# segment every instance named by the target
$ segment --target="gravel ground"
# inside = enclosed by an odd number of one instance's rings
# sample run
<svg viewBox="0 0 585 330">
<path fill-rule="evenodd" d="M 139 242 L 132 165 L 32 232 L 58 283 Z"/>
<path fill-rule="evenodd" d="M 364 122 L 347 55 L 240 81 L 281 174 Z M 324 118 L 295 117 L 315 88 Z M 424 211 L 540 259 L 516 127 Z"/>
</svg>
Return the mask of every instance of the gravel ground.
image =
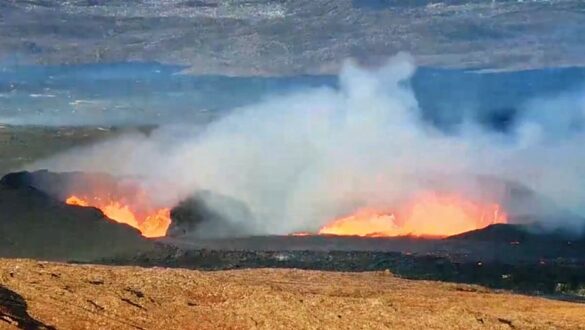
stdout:
<svg viewBox="0 0 585 330">
<path fill-rule="evenodd" d="M 353 273 L 266 269 L 208 272 L 175 269 L 74 265 L 3 259 L 0 264 L 0 328 L 12 329 L 10 323 L 32 324 L 36 322 L 59 329 L 219 329 L 291 329 L 476 329 L 480 328 L 499 329 L 583 329 L 585 322 L 585 307 L 580 304 L 555 301 L 495 291 L 476 286 L 425 281 L 411 281 L 398 278 L 387 272 Z"/>
</svg>

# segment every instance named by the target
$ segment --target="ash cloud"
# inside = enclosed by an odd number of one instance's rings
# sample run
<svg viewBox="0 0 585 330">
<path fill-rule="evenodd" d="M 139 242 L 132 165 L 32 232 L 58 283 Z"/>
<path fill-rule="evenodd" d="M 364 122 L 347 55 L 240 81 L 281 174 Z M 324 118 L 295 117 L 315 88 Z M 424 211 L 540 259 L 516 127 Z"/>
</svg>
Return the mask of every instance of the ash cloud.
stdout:
<svg viewBox="0 0 585 330">
<path fill-rule="evenodd" d="M 409 54 L 398 54 L 381 67 L 373 69 L 362 68 L 351 62 L 345 64 L 339 75 L 339 88 L 321 87 L 267 98 L 261 102 L 232 110 L 229 114 L 204 127 L 181 125 L 161 127 L 147 137 L 139 134 L 127 135 L 86 148 L 74 150 L 30 166 L 58 171 L 80 170 L 142 177 L 147 188 L 160 204 L 175 205 L 197 191 L 210 191 L 244 203 L 250 212 L 250 217 L 228 219 L 256 234 L 287 234 L 294 231 L 315 230 L 332 218 L 351 212 L 360 207 L 388 207 L 418 192 L 428 190 L 452 190 L 478 199 L 503 203 L 511 215 L 518 219 L 533 214 L 550 226 L 582 226 L 579 216 L 585 216 L 585 191 L 582 176 L 585 171 L 585 135 L 580 126 L 585 115 L 584 98 L 581 90 L 531 101 L 523 105 L 521 115 L 506 132 L 490 131 L 471 119 L 464 121 L 456 132 L 445 133 L 423 119 L 417 99 L 408 81 L 417 69 Z M 531 198 L 513 195 L 522 190 L 537 197 Z M 213 205 L 229 215 L 228 205 Z"/>
</svg>

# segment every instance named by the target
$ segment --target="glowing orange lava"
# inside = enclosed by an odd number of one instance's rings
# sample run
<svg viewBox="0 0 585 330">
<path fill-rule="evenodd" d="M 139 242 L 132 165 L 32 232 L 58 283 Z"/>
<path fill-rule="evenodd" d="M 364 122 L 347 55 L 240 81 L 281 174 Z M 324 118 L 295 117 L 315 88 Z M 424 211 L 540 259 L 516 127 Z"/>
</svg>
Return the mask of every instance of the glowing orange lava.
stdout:
<svg viewBox="0 0 585 330">
<path fill-rule="evenodd" d="M 307 236 L 311 236 L 311 233 L 307 232 L 295 232 L 289 235 L 292 236 L 300 236 L 298 237 Z"/>
<path fill-rule="evenodd" d="M 396 224 L 394 215 L 376 211 L 377 210 L 363 209 L 352 215 L 334 221 L 319 230 L 319 234 L 346 236 L 367 236 L 371 237 L 390 236 L 397 236 L 399 229 Z"/>
<path fill-rule="evenodd" d="M 155 210 L 143 211 L 122 202 L 106 198 L 95 197 L 91 198 L 85 197 L 81 197 L 73 195 L 66 199 L 66 204 L 87 207 L 91 206 L 99 209 L 109 218 L 117 222 L 129 225 L 139 230 L 143 236 L 152 238 L 165 236 L 171 223 L 170 209 L 166 208 Z"/>
<path fill-rule="evenodd" d="M 492 224 L 507 222 L 507 216 L 498 204 L 482 204 L 471 201 L 456 195 L 439 195 L 431 193 L 420 194 L 395 212 L 381 211 L 370 209 L 363 209 L 349 216 L 335 220 L 320 229 L 318 233 L 326 235 L 382 237 L 403 236 L 421 236 L 444 237 L 458 234 L 472 230 L 483 228 Z"/>
</svg>

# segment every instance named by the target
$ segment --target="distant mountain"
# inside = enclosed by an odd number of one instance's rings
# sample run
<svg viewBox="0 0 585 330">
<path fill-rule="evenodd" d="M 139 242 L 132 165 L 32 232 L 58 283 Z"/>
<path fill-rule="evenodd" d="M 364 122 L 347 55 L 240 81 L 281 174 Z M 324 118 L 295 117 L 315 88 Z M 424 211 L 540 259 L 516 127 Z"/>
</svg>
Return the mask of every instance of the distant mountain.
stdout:
<svg viewBox="0 0 585 330">
<path fill-rule="evenodd" d="M 267 75 L 332 73 L 343 59 L 353 57 L 372 65 L 399 51 L 408 51 L 415 55 L 419 63 L 426 66 L 510 70 L 534 68 L 585 65 L 585 2 L 578 0 L 487 0 L 483 1 L 461 0 L 452 1 L 424 0 L 407 1 L 391 0 L 340 0 L 336 1 L 314 0 L 240 0 L 224 1 L 218 0 L 114 1 L 90 0 L 60 1 L 56 0 L 0 0 L 0 63 L 25 63 L 60 64 L 133 61 L 154 61 L 190 66 L 189 72 L 240 75 Z"/>
</svg>

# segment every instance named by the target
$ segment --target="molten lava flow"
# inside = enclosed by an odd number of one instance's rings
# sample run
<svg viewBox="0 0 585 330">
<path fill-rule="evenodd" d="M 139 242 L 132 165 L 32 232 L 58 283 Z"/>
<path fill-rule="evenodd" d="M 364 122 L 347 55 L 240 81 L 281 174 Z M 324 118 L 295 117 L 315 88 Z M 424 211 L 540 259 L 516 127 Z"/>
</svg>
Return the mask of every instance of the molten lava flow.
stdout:
<svg viewBox="0 0 585 330">
<path fill-rule="evenodd" d="M 399 229 L 396 225 L 394 215 L 384 213 L 369 209 L 362 209 L 354 214 L 344 218 L 339 219 L 327 225 L 319 230 L 319 234 L 329 235 L 350 236 L 367 236 L 372 237 L 391 236 L 395 236 Z"/>
<path fill-rule="evenodd" d="M 438 194 L 420 194 L 395 212 L 385 212 L 368 209 L 361 210 L 350 216 L 335 220 L 319 230 L 319 234 L 339 235 L 388 237 L 393 236 L 423 236 L 444 237 L 458 234 L 468 231 L 483 228 L 491 224 L 507 222 L 507 216 L 498 204 L 482 204 L 473 202 L 456 195 L 439 195 Z"/>
<path fill-rule="evenodd" d="M 161 237 L 165 236 L 169 227 L 171 222 L 170 209 L 166 208 L 155 210 L 149 210 L 145 212 L 145 208 L 140 208 L 118 201 L 107 198 L 93 197 L 94 198 L 81 197 L 73 195 L 66 200 L 66 204 L 86 207 L 91 206 L 98 208 L 109 218 L 117 222 L 129 225 L 141 231 L 142 235 L 146 237 Z"/>
<path fill-rule="evenodd" d="M 296 236 L 300 237 L 307 236 L 311 236 L 311 233 L 307 232 L 295 232 L 289 235 L 292 236 Z"/>
</svg>

